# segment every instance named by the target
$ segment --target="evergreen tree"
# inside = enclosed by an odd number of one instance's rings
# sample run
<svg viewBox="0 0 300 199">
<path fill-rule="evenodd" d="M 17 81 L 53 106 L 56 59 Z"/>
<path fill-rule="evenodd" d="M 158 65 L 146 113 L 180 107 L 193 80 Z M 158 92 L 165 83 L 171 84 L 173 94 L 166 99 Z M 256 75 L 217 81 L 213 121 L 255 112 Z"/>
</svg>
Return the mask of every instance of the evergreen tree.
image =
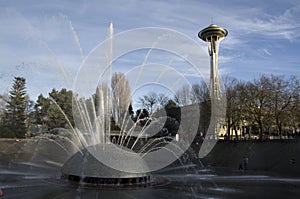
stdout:
<svg viewBox="0 0 300 199">
<path fill-rule="evenodd" d="M 53 90 L 49 93 L 49 97 L 45 97 L 41 94 L 38 98 L 38 99 L 34 107 L 35 113 L 35 120 L 36 124 L 40 124 L 44 128 L 50 129 L 57 128 L 68 128 L 69 126 L 69 121 L 73 127 L 74 125 L 72 110 L 72 91 L 69 91 L 64 88 L 60 90 L 62 91 L 58 91 L 55 89 L 51 89 Z"/>
<path fill-rule="evenodd" d="M 48 128 L 48 113 L 50 105 L 50 101 L 41 94 L 40 94 L 34 106 L 35 121 L 36 125 L 42 125 L 43 128 Z"/>
<path fill-rule="evenodd" d="M 9 97 L 6 108 L 3 120 L 4 128 L 7 134 L 6 136 L 11 137 L 24 138 L 27 131 L 26 122 L 26 88 L 25 86 L 26 82 L 25 78 L 21 77 L 16 77 L 15 76 L 13 85 L 9 93 Z"/>
</svg>

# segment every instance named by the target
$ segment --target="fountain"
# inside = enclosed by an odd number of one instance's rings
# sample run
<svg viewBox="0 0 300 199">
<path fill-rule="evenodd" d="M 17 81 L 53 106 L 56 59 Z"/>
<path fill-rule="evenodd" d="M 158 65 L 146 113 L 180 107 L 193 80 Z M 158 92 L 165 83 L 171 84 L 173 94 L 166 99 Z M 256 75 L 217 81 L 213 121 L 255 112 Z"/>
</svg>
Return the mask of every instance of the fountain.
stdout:
<svg viewBox="0 0 300 199">
<path fill-rule="evenodd" d="M 111 22 L 109 27 L 108 50 L 107 48 L 108 56 L 108 72 L 107 79 L 101 79 L 96 91 L 96 98 L 91 98 L 92 104 L 87 104 L 86 101 L 73 97 L 73 111 L 76 124 L 76 129 L 73 130 L 82 146 L 80 146 L 81 150 L 76 153 L 65 162 L 61 170 L 62 174 L 61 178 L 72 182 L 76 182 L 82 185 L 113 186 L 119 186 L 128 185 L 138 186 L 150 183 L 150 174 L 148 173 L 149 169 L 141 156 L 130 149 L 119 144 L 118 145 L 111 143 L 110 119 L 111 111 L 111 89 L 112 63 L 113 41 L 113 25 Z M 93 110 L 91 111 L 86 107 L 89 107 Z M 75 116 L 79 113 L 79 117 Z M 117 164 L 117 167 L 112 166 Z"/>
<path fill-rule="evenodd" d="M 154 84 L 162 84 L 166 88 L 172 91 L 180 85 L 186 84 L 190 85 L 186 78 L 173 68 L 164 65 L 156 64 L 147 64 L 147 60 L 152 50 L 157 48 L 172 52 L 176 55 L 184 58 L 184 60 L 190 60 L 194 69 L 201 70 L 195 66 L 202 66 L 203 58 L 197 58 L 190 52 L 182 56 L 183 49 L 179 46 L 174 48 L 172 41 L 174 37 L 183 40 L 180 42 L 190 45 L 195 45 L 194 41 L 174 31 L 166 29 L 152 28 L 138 29 L 130 31 L 113 36 L 113 25 L 110 23 L 109 32 L 109 38 L 94 49 L 87 57 L 82 64 L 79 71 L 74 84 L 73 112 L 75 124 L 73 131 L 77 141 L 80 145 L 81 150 L 74 155 L 66 162 L 62 168 L 62 178 L 87 184 L 92 180 L 85 180 L 93 178 L 97 185 L 107 181 L 107 179 L 116 183 L 109 183 L 117 185 L 124 183 L 136 184 L 142 179 L 144 179 L 142 184 L 151 182 L 150 173 L 161 169 L 169 165 L 175 161 L 187 151 L 197 131 L 199 118 L 199 109 L 197 104 L 181 108 L 182 115 L 178 133 L 188 135 L 179 142 L 173 136 L 168 139 L 161 139 L 157 138 L 149 139 L 162 129 L 167 117 L 165 112 L 157 118 L 152 116 L 152 121 L 147 126 L 142 127 L 133 122 L 127 108 L 130 104 L 129 100 L 121 107 L 114 107 L 113 101 L 121 101 L 124 99 L 115 99 L 113 88 L 111 84 L 112 80 L 112 63 L 125 54 L 143 48 L 149 49 L 143 64 L 130 70 L 125 74 L 130 88 L 136 91 L 141 85 Z M 121 130 L 112 144 L 112 140 L 110 125 L 110 117 L 112 110 L 117 110 L 123 116 L 116 121 Z M 129 41 L 136 36 L 146 38 L 141 42 L 140 40 Z M 162 71 L 157 74 L 149 75 L 148 69 L 156 71 Z M 90 170 L 105 170 L 102 172 L 94 172 Z M 145 146 L 139 143 L 147 140 Z M 165 81 L 170 78 L 175 81 Z M 116 87 L 123 87 L 117 83 Z M 105 174 L 111 173 L 110 177 Z M 135 180 L 137 183 L 130 183 Z M 75 169 L 74 165 L 78 165 Z M 128 164 L 125 164 L 125 159 Z"/>
</svg>

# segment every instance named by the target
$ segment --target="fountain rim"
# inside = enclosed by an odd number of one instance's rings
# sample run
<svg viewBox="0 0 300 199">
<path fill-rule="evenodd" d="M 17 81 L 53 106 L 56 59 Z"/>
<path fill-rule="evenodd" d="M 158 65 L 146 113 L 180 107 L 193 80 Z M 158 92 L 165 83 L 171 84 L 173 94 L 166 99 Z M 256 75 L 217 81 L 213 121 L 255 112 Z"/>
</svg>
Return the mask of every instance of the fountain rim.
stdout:
<svg viewBox="0 0 300 199">
<path fill-rule="evenodd" d="M 146 172 L 129 172 L 117 170 L 108 166 L 96 158 L 89 149 L 95 147 L 95 150 L 99 150 L 101 155 L 102 154 L 113 159 L 117 158 L 121 158 L 120 163 L 129 166 L 136 167 L 137 171 L 139 171 L 147 166 L 144 161 L 138 161 L 143 159 L 136 153 L 127 153 L 125 155 L 116 151 L 109 153 L 111 149 L 115 149 L 114 144 L 109 144 L 98 144 L 89 146 L 82 149 L 70 157 L 61 168 L 61 179 L 66 180 L 70 182 L 82 184 L 94 185 L 99 186 L 106 186 L 141 185 L 146 185 L 151 183 L 151 177 L 150 173 L 145 171 Z M 127 157 L 128 154 L 133 156 L 136 161 L 132 161 L 132 159 Z M 129 148 L 125 150 L 131 151 Z M 140 162 L 137 165 L 137 161 Z"/>
</svg>

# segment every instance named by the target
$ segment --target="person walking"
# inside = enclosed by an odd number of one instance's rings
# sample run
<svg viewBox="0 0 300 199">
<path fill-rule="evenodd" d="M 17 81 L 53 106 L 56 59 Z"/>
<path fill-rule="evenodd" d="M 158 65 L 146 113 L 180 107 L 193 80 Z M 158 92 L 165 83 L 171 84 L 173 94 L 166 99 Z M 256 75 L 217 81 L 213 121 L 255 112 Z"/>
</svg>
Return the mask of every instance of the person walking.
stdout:
<svg viewBox="0 0 300 199">
<path fill-rule="evenodd" d="M 4 196 L 3 190 L 0 188 L 0 197 Z"/>
</svg>

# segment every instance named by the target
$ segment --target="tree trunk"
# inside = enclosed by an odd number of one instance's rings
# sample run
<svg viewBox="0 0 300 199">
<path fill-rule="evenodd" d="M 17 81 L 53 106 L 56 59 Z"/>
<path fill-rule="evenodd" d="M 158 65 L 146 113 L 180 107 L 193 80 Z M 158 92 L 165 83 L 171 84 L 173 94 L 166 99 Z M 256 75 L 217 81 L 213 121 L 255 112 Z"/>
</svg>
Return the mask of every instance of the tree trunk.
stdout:
<svg viewBox="0 0 300 199">
<path fill-rule="evenodd" d="M 227 122 L 227 135 L 230 140 L 230 134 L 231 126 L 230 119 L 228 119 Z"/>
<path fill-rule="evenodd" d="M 235 125 L 234 128 L 234 129 L 236 140 L 239 140 L 238 137 L 237 129 Z"/>
</svg>

